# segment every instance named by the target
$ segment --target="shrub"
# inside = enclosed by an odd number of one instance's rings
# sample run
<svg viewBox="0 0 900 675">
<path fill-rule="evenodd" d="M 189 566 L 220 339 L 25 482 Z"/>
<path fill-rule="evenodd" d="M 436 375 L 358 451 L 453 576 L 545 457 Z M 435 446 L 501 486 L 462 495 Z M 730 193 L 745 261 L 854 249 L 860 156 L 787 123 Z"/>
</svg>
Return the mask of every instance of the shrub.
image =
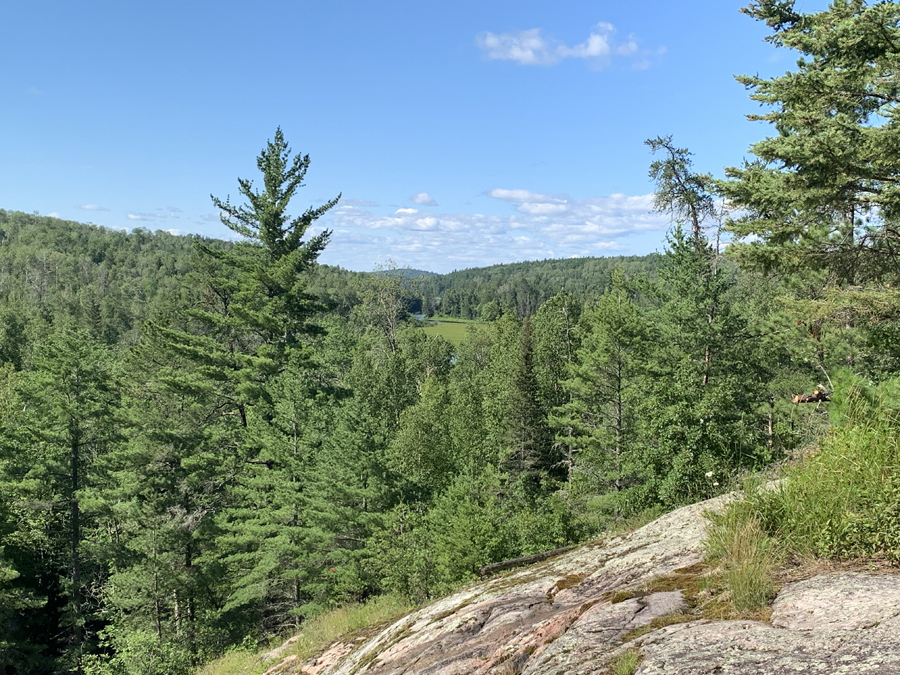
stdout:
<svg viewBox="0 0 900 675">
<path fill-rule="evenodd" d="M 900 561 L 900 431 L 900 379 L 890 380 L 874 386 L 855 378 L 849 378 L 835 396 L 832 413 L 835 425 L 822 441 L 818 452 L 786 473 L 786 479 L 778 490 L 757 495 L 751 501 L 764 529 L 780 538 L 785 546 L 800 553 L 823 557 L 844 558 L 863 555 L 882 555 Z"/>
</svg>

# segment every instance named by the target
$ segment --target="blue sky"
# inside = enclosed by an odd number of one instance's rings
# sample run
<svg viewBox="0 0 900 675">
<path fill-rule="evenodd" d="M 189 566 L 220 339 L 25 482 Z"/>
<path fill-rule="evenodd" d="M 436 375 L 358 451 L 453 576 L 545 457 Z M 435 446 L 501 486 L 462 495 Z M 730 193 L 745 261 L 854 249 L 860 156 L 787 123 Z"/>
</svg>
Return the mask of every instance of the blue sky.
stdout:
<svg viewBox="0 0 900 675">
<path fill-rule="evenodd" d="M 740 163 L 749 145 L 769 132 L 743 116 L 759 110 L 732 76 L 741 73 L 779 74 L 791 68 L 797 56 L 764 43 L 768 28 L 739 13 L 741 3 L 728 0 L 595 2 L 472 1 L 259 1 L 54 2 L 31 0 L 0 5 L 4 47 L 0 67 L 0 207 L 123 228 L 139 227 L 226 236 L 208 196 L 237 197 L 237 177 L 256 178 L 255 157 L 280 124 L 294 150 L 310 154 L 313 165 L 293 205 L 297 212 L 342 193 L 342 204 L 319 222 L 335 232 L 322 261 L 362 271 L 387 262 L 441 272 L 499 262 L 584 255 L 641 254 L 661 249 L 668 220 L 650 212 L 647 137 L 670 134 L 695 153 L 695 167 L 721 175 L 722 167 Z M 798 1 L 800 10 L 820 10 L 825 2 Z"/>
</svg>

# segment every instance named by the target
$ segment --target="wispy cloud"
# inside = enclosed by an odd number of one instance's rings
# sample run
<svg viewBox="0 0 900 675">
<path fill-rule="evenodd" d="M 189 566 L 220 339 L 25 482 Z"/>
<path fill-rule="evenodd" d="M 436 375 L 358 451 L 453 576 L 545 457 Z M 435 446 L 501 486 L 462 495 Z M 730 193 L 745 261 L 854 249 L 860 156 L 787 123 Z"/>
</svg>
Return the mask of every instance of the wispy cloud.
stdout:
<svg viewBox="0 0 900 675">
<path fill-rule="evenodd" d="M 352 198 L 344 198 L 342 197 L 339 204 L 343 206 L 360 207 L 367 208 L 380 206 L 379 203 L 364 199 Z"/>
<path fill-rule="evenodd" d="M 409 197 L 409 200 L 415 204 L 423 206 L 435 207 L 439 205 L 434 198 L 430 196 L 427 192 L 421 192 L 413 195 Z"/>
<path fill-rule="evenodd" d="M 103 212 L 109 211 L 109 209 L 95 204 L 83 204 L 78 207 L 83 210 Z"/>
<path fill-rule="evenodd" d="M 559 195 L 553 196 L 546 194 L 533 192 L 528 190 L 520 189 L 504 189 L 496 188 L 483 193 L 492 198 L 514 203 L 531 202 L 565 202 L 569 198 L 565 195 Z"/>
<path fill-rule="evenodd" d="M 522 65 L 537 65 L 548 66 L 557 64 L 566 59 L 582 59 L 588 61 L 595 67 L 605 67 L 616 57 L 635 58 L 641 56 L 637 40 L 633 35 L 623 41 L 616 39 L 616 29 L 612 24 L 605 22 L 596 24 L 585 41 L 574 45 L 568 45 L 551 37 L 546 37 L 540 27 L 516 32 L 497 34 L 487 31 L 477 35 L 476 42 L 488 60 L 514 61 Z"/>
</svg>

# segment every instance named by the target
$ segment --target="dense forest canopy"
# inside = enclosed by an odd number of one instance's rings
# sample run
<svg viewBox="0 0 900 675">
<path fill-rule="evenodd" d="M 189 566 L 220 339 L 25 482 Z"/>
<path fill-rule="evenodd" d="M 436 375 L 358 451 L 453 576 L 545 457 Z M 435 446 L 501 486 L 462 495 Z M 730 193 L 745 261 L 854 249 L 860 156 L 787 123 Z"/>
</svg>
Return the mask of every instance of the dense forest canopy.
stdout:
<svg viewBox="0 0 900 675">
<path fill-rule="evenodd" d="M 309 237 L 308 230 L 337 200 L 294 217 L 288 208 L 310 165 L 310 157 L 292 153 L 279 129 L 257 159 L 261 181 L 239 180 L 241 203 L 215 202 L 238 242 L 136 230 L 129 233 L 0 210 L 0 670 L 7 674 L 76 672 L 94 675 L 185 673 L 229 649 L 262 643 L 339 604 L 393 592 L 423 602 L 475 577 L 481 566 L 599 536 L 641 514 L 657 512 L 723 492 L 744 474 L 784 461 L 810 443 L 828 422 L 822 407 L 791 400 L 825 401 L 847 372 L 876 383 L 896 380 L 900 368 L 894 187 L 900 175 L 894 163 L 897 15 L 895 4 L 842 0 L 823 13 L 801 14 L 787 0 L 763 0 L 746 10 L 772 27 L 773 41 L 804 53 L 797 72 L 775 79 L 744 78 L 754 97 L 772 106 L 773 135 L 752 148 L 758 158 L 718 179 L 693 171 L 690 152 L 665 135 L 649 141 L 658 208 L 674 218 L 663 253 L 639 258 L 590 258 L 522 263 L 436 275 L 396 272 L 356 273 L 316 263 L 330 233 Z M 475 319 L 458 346 L 423 330 L 416 313 Z M 726 230 L 735 238 L 723 255 L 719 240 Z"/>
</svg>

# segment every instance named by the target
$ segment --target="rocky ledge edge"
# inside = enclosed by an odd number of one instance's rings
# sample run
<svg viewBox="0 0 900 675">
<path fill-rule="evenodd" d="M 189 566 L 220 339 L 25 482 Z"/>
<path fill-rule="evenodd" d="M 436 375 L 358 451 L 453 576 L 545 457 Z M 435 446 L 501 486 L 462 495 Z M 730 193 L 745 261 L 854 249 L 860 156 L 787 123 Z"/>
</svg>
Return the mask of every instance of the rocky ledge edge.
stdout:
<svg viewBox="0 0 900 675">
<path fill-rule="evenodd" d="M 828 573 L 784 586 L 774 602 L 770 622 L 691 620 L 659 628 L 622 642 L 672 615 L 683 617 L 688 608 L 676 580 L 702 563 L 707 511 L 719 511 L 733 496 L 727 495 L 672 511 L 638 530 L 586 545 L 552 559 L 469 587 L 412 613 L 368 639 L 337 643 L 308 663 L 300 663 L 296 656 L 281 659 L 266 671 L 268 675 L 590 675 L 611 672 L 611 665 L 625 650 L 639 650 L 641 659 L 634 675 L 776 675 L 784 673 L 862 673 L 892 675 L 900 674 L 900 576 L 854 572 Z M 674 580 L 675 588 L 644 594 L 637 592 L 666 577 Z M 279 659 L 279 649 L 269 655 Z"/>
</svg>

